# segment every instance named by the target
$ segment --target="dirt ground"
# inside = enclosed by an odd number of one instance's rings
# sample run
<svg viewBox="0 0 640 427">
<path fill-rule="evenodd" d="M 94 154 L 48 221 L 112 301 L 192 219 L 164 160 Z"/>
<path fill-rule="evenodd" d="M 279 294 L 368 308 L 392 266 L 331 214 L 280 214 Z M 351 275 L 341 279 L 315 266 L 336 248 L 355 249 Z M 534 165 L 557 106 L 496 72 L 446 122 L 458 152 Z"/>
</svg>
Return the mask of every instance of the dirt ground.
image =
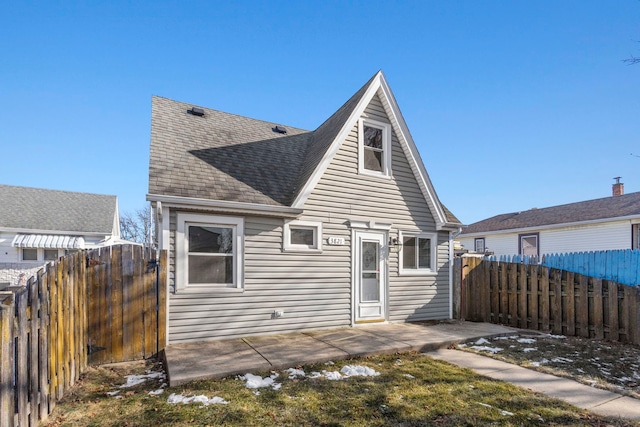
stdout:
<svg viewBox="0 0 640 427">
<path fill-rule="evenodd" d="M 555 375 L 571 378 L 588 385 L 613 391 L 640 399 L 640 347 L 617 342 L 547 334 L 532 333 L 521 333 L 507 337 L 501 337 L 490 340 L 482 340 L 457 346 L 462 350 L 477 352 L 494 358 Z"/>
</svg>

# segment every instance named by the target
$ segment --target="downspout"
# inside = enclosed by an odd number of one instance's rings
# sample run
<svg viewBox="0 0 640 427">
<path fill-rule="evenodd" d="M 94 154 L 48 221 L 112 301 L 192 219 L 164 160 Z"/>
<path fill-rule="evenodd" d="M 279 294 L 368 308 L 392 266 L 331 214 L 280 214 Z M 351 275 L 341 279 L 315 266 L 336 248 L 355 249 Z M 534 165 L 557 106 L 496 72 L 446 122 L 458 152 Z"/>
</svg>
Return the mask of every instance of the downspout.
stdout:
<svg viewBox="0 0 640 427">
<path fill-rule="evenodd" d="M 449 319 L 453 319 L 453 264 L 454 254 L 453 245 L 453 241 L 462 231 L 462 227 L 459 227 L 457 231 L 454 232 L 450 231 L 449 234 Z"/>
</svg>

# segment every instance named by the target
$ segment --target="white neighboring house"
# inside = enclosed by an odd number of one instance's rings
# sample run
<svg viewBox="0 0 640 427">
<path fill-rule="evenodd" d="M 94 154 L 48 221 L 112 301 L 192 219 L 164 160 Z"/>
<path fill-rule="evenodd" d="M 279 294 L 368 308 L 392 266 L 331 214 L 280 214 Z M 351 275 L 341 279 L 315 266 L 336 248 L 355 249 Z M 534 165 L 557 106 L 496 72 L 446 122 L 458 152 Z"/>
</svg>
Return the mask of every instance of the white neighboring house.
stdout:
<svg viewBox="0 0 640 427">
<path fill-rule="evenodd" d="M 121 242 L 120 237 L 117 196 L 64 191 L 5 185 L 0 185 L 0 287 L 17 284 L 21 277 L 28 278 L 49 261 L 53 261 L 72 251 L 95 248 Z"/>
<path fill-rule="evenodd" d="M 465 228 L 458 238 L 466 251 L 480 253 L 491 253 L 497 256 L 506 255 L 527 255 L 540 256 L 544 254 L 626 249 L 640 249 L 639 235 L 640 221 L 640 191 L 624 195 L 622 182 L 613 185 L 613 196 L 604 198 L 544 208 L 498 215 L 472 224 Z"/>
</svg>

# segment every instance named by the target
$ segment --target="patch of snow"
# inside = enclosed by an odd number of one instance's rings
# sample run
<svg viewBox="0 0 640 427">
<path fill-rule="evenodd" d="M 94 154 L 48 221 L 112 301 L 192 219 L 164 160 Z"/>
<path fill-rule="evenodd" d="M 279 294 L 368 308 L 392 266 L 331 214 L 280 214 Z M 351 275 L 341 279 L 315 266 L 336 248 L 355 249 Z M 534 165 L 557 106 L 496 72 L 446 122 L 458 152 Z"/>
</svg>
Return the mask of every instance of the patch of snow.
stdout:
<svg viewBox="0 0 640 427">
<path fill-rule="evenodd" d="M 562 335 L 560 335 L 546 334 L 545 337 L 556 339 L 566 339 L 566 336 Z"/>
<path fill-rule="evenodd" d="M 228 404 L 229 402 L 220 397 L 216 396 L 209 398 L 203 395 L 188 397 L 178 394 L 173 393 L 167 398 L 167 403 L 174 404 L 182 403 L 183 404 L 198 403 L 207 406 L 213 404 Z"/>
<path fill-rule="evenodd" d="M 478 351 L 485 351 L 490 353 L 495 354 L 503 350 L 503 349 L 495 347 L 482 346 L 476 345 L 477 346 L 472 346 L 471 348 Z"/>
<path fill-rule="evenodd" d="M 334 362 L 333 361 L 329 361 L 324 363 L 326 365 L 334 365 Z"/>
<path fill-rule="evenodd" d="M 323 375 L 329 380 L 340 380 L 343 378 L 339 371 L 334 371 L 330 372 L 326 371 L 323 371 Z"/>
<path fill-rule="evenodd" d="M 307 377 L 312 379 L 322 377 L 322 375 L 321 373 L 316 371 L 312 371 L 310 375 Z"/>
<path fill-rule="evenodd" d="M 570 363 L 574 362 L 574 360 L 562 357 L 556 357 L 551 360 L 551 361 L 557 363 Z"/>
<path fill-rule="evenodd" d="M 536 343 L 536 340 L 531 338 L 520 338 L 516 340 L 518 341 L 516 342 L 526 344 L 531 344 Z"/>
<path fill-rule="evenodd" d="M 277 374 L 267 377 L 263 378 L 259 376 L 248 373 L 244 376 L 240 376 L 237 378 L 245 382 L 245 386 L 251 389 L 255 389 L 267 387 L 271 387 L 275 390 L 279 389 L 281 385 L 277 383 L 275 383 L 274 378 L 277 378 Z"/>
<path fill-rule="evenodd" d="M 479 338 L 475 343 L 475 345 L 479 346 L 485 344 L 489 344 L 489 341 L 483 338 Z"/>
<path fill-rule="evenodd" d="M 545 358 L 541 359 L 543 360 L 538 361 L 534 361 L 530 362 L 532 366 L 538 367 L 545 364 L 549 363 L 549 360 Z"/>
<path fill-rule="evenodd" d="M 527 347 L 529 348 L 524 348 L 522 351 L 526 353 L 530 352 L 537 351 L 537 348 L 533 348 Z"/>
<path fill-rule="evenodd" d="M 380 373 L 371 368 L 365 366 L 359 365 L 347 365 L 342 368 L 340 372 L 344 374 L 344 375 L 348 377 L 357 376 L 376 376 L 380 375 Z"/>
<path fill-rule="evenodd" d="M 286 372 L 290 375 L 289 376 L 290 379 L 294 379 L 300 377 L 305 377 L 306 375 L 304 371 L 305 370 L 300 369 L 290 368 L 285 371 Z"/>
<path fill-rule="evenodd" d="M 413 379 L 416 377 L 410 374 L 403 374 L 403 376 L 409 378 L 409 379 Z"/>
<path fill-rule="evenodd" d="M 164 373 L 160 372 L 151 372 L 144 375 L 131 375 L 125 376 L 127 382 L 119 387 L 121 388 L 127 388 L 135 386 L 144 382 L 149 379 L 164 378 Z"/>
<path fill-rule="evenodd" d="M 109 396 L 113 396 L 117 395 L 120 391 L 121 390 L 117 390 L 115 391 L 107 392 L 106 394 Z"/>
<path fill-rule="evenodd" d="M 148 392 L 148 395 L 152 395 L 153 396 L 162 394 L 164 391 L 161 387 L 160 389 L 153 391 Z"/>
</svg>

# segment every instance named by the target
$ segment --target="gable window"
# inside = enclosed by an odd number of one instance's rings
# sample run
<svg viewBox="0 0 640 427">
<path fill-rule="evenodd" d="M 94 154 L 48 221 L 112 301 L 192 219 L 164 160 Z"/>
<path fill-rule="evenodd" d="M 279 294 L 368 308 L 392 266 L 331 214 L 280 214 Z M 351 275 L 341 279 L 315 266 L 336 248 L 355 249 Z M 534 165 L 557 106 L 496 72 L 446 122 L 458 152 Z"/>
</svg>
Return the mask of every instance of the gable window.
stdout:
<svg viewBox="0 0 640 427">
<path fill-rule="evenodd" d="M 178 274 L 176 285 L 176 289 L 193 287 L 230 288 L 241 288 L 243 275 L 241 270 L 242 262 L 243 219 L 239 218 L 226 217 L 198 214 L 178 214 L 177 259 L 176 259 Z"/>
<path fill-rule="evenodd" d="M 479 253 L 484 253 L 485 251 L 485 239 L 483 238 L 476 238 L 474 241 L 474 252 Z"/>
<path fill-rule="evenodd" d="M 539 233 L 533 233 L 531 234 L 523 234 L 519 235 L 519 254 L 525 256 L 539 256 Z"/>
<path fill-rule="evenodd" d="M 38 259 L 38 249 L 32 248 L 23 248 L 22 251 L 22 260 L 25 261 L 37 261 Z"/>
<path fill-rule="evenodd" d="M 358 152 L 359 156 L 359 173 L 388 177 L 391 173 L 391 128 L 390 124 L 363 118 L 359 122 L 359 148 Z"/>
<path fill-rule="evenodd" d="M 400 232 L 400 240 L 402 243 L 399 256 L 400 266 L 400 273 L 405 275 L 418 274 L 436 274 L 437 256 L 437 235 L 434 233 L 423 233 L 417 234 Z"/>
<path fill-rule="evenodd" d="M 283 249 L 286 251 L 311 251 L 320 252 L 322 249 L 322 223 L 318 222 L 304 221 L 286 221 L 284 225 L 283 234 Z"/>
</svg>

